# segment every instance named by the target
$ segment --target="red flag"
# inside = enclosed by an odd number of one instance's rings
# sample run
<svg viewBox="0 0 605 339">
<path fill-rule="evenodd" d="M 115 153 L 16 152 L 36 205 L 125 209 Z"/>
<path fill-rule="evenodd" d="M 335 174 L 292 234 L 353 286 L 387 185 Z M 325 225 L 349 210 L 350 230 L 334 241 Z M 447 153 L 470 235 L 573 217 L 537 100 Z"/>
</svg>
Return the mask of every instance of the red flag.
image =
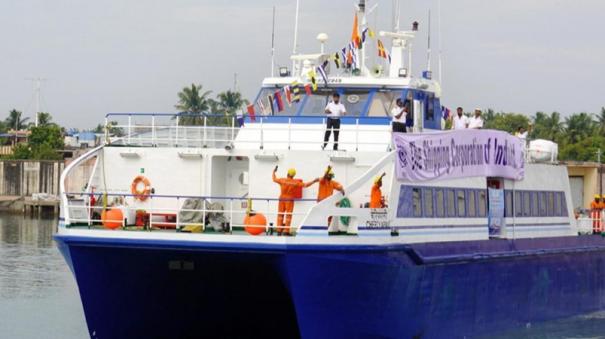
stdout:
<svg viewBox="0 0 605 339">
<path fill-rule="evenodd" d="M 304 85 L 306 95 L 308 96 L 312 95 L 312 91 L 311 84 L 305 84 L 305 87 Z"/>
<path fill-rule="evenodd" d="M 284 92 L 286 99 L 287 102 L 289 106 L 291 105 L 292 101 L 290 86 L 286 85 L 284 88 Z"/>
<path fill-rule="evenodd" d="M 274 93 L 274 98 L 278 111 L 279 112 L 283 111 L 284 107 L 280 92 L 279 90 Z"/>
<path fill-rule="evenodd" d="M 255 115 L 254 104 L 249 104 L 247 107 L 247 111 L 250 117 L 251 122 L 252 121 L 255 121 Z"/>
</svg>

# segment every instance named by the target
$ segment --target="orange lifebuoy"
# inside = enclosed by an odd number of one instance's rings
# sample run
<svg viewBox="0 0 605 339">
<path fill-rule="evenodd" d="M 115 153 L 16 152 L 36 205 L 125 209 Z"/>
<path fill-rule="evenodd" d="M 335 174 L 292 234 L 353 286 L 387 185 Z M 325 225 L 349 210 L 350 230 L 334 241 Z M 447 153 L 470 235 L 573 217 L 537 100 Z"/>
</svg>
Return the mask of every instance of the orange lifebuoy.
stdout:
<svg viewBox="0 0 605 339">
<path fill-rule="evenodd" d="M 151 189 L 150 181 L 146 177 L 139 175 L 133 181 L 131 185 L 131 193 L 134 195 L 135 199 L 142 201 L 146 200 L 149 196 Z M 142 183 L 142 187 L 140 187 L 141 185 Z"/>
</svg>

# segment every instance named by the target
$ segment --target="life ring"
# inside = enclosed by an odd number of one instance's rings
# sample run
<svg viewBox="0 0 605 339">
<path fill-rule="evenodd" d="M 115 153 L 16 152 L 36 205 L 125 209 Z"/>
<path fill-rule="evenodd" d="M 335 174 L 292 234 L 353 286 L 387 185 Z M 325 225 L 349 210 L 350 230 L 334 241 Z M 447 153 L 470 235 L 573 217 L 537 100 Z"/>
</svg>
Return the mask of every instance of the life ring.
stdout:
<svg viewBox="0 0 605 339">
<path fill-rule="evenodd" d="M 149 196 L 151 191 L 151 187 L 150 182 L 146 177 L 138 175 L 133 181 L 131 185 L 131 192 L 135 198 L 141 201 L 145 201 Z M 142 187 L 140 187 L 141 185 L 142 183 Z"/>
</svg>

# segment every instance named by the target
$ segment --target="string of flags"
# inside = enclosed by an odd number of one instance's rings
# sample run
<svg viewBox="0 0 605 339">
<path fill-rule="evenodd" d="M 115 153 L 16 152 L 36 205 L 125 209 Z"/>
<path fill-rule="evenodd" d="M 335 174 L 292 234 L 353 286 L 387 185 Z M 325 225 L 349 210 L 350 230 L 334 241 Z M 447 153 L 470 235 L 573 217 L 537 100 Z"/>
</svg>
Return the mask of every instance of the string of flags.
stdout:
<svg viewBox="0 0 605 339">
<path fill-rule="evenodd" d="M 302 84 L 296 81 L 263 97 L 259 97 L 256 102 L 248 105 L 247 110 L 251 120 L 255 121 L 257 111 L 264 115 L 272 115 L 285 109 L 284 98 L 289 108 L 294 103 L 300 102 L 301 98 L 301 91 L 303 88 L 308 97 L 318 90 L 318 86 L 317 75 L 321 76 L 325 86 L 328 86 L 327 68 L 332 61 L 336 68 L 359 69 L 359 52 L 368 38 L 375 39 L 375 33 L 370 27 L 365 27 L 360 34 L 357 14 L 354 15 L 353 26 L 350 42 L 338 52 L 331 54 L 329 58 L 320 65 L 308 71 L 307 76 L 310 83 Z M 391 63 L 391 56 L 380 39 L 376 39 L 378 56 Z"/>
</svg>

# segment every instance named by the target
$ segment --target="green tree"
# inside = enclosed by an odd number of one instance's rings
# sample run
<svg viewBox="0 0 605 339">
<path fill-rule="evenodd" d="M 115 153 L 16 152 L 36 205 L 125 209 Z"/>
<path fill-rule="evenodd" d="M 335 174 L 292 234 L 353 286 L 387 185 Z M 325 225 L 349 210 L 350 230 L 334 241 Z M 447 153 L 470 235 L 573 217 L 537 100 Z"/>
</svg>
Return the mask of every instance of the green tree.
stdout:
<svg viewBox="0 0 605 339">
<path fill-rule="evenodd" d="M 40 126 L 44 126 L 54 124 L 52 121 L 52 117 L 50 113 L 46 112 L 39 112 L 38 115 L 38 125 Z"/>
<path fill-rule="evenodd" d="M 600 113 L 596 115 L 596 121 L 598 125 L 598 128 L 600 135 L 605 135 L 605 107 L 601 107 Z"/>
<path fill-rule="evenodd" d="M 224 116 L 212 118 L 213 125 L 225 125 L 229 126 L 232 124 L 232 120 L 236 115 L 236 113 L 244 107 L 249 102 L 245 99 L 244 99 L 241 93 L 234 91 L 228 90 L 217 95 L 217 100 L 212 100 L 211 108 L 213 108 L 210 112 Z"/>
<path fill-rule="evenodd" d="M 533 126 L 531 134 L 532 139 L 544 139 L 554 141 L 561 141 L 562 133 L 564 129 L 564 123 L 561 121 L 559 112 L 553 112 L 549 115 L 542 112 L 537 112 L 533 119 Z"/>
<path fill-rule="evenodd" d="M 7 158 L 13 159 L 20 160 L 25 160 L 33 158 L 33 153 L 29 145 L 24 143 L 21 143 L 16 145 L 13 149 L 13 151 L 12 155 Z"/>
<path fill-rule="evenodd" d="M 196 85 L 192 83 L 190 87 L 184 87 L 178 94 L 178 102 L 175 106 L 176 109 L 180 111 L 182 116 L 179 119 L 180 124 L 185 125 L 198 125 L 203 123 L 201 117 L 202 113 L 208 112 L 209 108 L 210 108 L 208 95 L 210 95 L 211 91 L 202 92 L 202 85 Z"/>
<path fill-rule="evenodd" d="M 569 143 L 576 143 L 588 137 L 593 135 L 597 129 L 597 126 L 591 115 L 584 112 L 578 114 L 574 114 L 566 118 L 565 121 L 566 128 L 565 129 L 565 141 Z"/>
<path fill-rule="evenodd" d="M 495 113 L 487 114 L 488 118 L 484 117 L 485 125 L 485 129 L 494 129 L 506 131 L 510 133 L 514 133 L 520 127 L 528 128 L 529 123 L 529 118 L 523 114 L 513 113 L 505 113 L 501 112 L 499 113 Z"/>
<path fill-rule="evenodd" d="M 35 152 L 35 150 L 43 145 L 46 145 L 53 149 L 60 149 L 64 147 L 64 142 L 62 133 L 60 127 L 56 125 L 47 125 L 45 126 L 31 127 L 31 134 L 29 138 L 29 144 Z"/>
<path fill-rule="evenodd" d="M 15 109 L 12 109 L 9 113 L 9 115 L 5 121 L 5 123 L 8 129 L 20 130 L 26 127 L 26 124 L 29 119 L 30 118 L 23 118 L 23 116 L 22 112 Z"/>
</svg>

